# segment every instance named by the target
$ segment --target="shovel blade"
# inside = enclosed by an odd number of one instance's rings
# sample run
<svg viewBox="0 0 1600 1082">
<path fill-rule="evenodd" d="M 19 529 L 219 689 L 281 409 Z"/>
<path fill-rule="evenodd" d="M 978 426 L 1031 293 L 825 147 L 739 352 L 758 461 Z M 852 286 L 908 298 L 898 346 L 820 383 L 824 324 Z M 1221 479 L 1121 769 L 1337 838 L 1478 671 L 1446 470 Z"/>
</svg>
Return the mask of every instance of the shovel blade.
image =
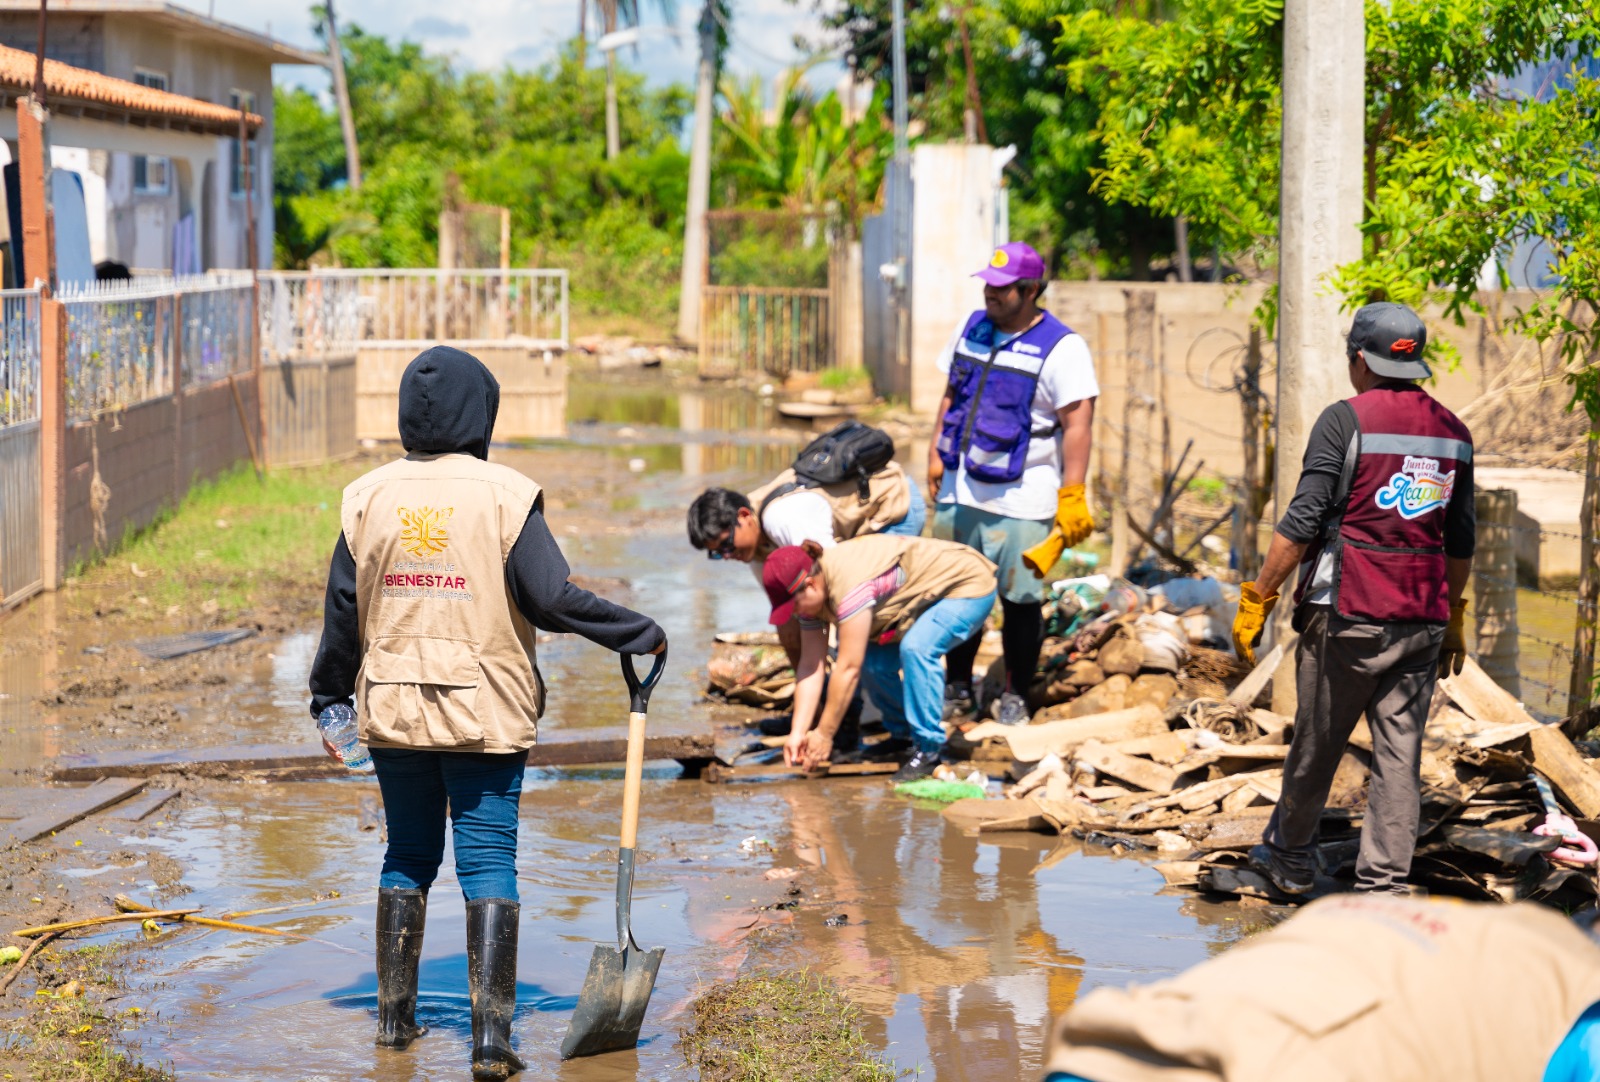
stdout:
<svg viewBox="0 0 1600 1082">
<path fill-rule="evenodd" d="M 647 951 L 632 947 L 624 951 L 597 945 L 566 1036 L 561 1047 L 562 1058 L 566 1059 L 634 1048 L 637 1044 L 643 1020 L 664 954 L 664 947 Z"/>
</svg>

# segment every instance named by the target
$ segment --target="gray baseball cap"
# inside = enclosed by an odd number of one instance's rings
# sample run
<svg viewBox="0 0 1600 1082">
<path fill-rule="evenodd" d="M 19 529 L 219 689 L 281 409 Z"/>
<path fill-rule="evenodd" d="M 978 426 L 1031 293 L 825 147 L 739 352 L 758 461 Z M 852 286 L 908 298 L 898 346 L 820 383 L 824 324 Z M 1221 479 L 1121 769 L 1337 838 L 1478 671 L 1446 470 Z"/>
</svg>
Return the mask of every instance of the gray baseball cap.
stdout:
<svg viewBox="0 0 1600 1082">
<path fill-rule="evenodd" d="M 1427 333 L 1422 320 L 1407 306 L 1391 302 L 1379 302 L 1363 306 L 1355 314 L 1347 339 L 1350 348 L 1360 351 L 1371 371 L 1382 377 L 1407 380 L 1419 380 L 1431 376 L 1430 367 L 1421 359 L 1426 345 Z"/>
</svg>

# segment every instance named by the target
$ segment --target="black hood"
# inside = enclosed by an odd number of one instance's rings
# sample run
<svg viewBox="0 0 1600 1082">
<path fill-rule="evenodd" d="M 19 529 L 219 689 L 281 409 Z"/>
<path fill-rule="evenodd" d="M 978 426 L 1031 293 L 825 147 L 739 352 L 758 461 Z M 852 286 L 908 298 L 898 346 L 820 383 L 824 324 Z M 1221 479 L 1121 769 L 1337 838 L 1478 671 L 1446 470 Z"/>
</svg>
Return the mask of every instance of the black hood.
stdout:
<svg viewBox="0 0 1600 1082">
<path fill-rule="evenodd" d="M 486 461 L 499 403 L 499 384 L 481 361 L 464 351 L 446 346 L 434 346 L 418 355 L 406 368 L 400 383 L 398 425 L 402 443 L 407 452 L 431 454 L 466 453 Z"/>
</svg>

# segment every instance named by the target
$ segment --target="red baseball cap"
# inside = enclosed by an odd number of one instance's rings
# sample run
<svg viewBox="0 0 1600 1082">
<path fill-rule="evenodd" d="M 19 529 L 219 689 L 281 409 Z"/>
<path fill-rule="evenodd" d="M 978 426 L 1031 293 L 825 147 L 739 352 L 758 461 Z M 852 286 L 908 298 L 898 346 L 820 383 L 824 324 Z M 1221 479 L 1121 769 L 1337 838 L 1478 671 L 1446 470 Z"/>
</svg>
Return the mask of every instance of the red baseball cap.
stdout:
<svg viewBox="0 0 1600 1082">
<path fill-rule="evenodd" d="M 772 607 L 769 621 L 775 626 L 786 624 L 794 613 L 796 595 L 814 566 L 814 558 L 800 546 L 786 546 L 778 549 L 768 556 L 764 564 L 762 581 Z"/>
</svg>

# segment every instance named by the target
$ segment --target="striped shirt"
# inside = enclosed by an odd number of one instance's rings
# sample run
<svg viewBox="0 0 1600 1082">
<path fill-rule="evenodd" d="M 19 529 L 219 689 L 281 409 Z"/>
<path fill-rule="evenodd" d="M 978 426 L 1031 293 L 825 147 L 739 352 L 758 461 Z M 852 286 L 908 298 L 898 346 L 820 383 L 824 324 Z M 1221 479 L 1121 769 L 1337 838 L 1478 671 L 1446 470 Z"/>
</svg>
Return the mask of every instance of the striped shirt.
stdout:
<svg viewBox="0 0 1600 1082">
<path fill-rule="evenodd" d="M 844 596 L 838 608 L 836 622 L 841 624 L 859 614 L 870 611 L 878 602 L 887 599 L 906 582 L 906 573 L 896 564 L 884 572 L 862 583 Z M 819 630 L 827 626 L 827 621 L 801 617 L 799 622 L 802 630 Z"/>
</svg>

